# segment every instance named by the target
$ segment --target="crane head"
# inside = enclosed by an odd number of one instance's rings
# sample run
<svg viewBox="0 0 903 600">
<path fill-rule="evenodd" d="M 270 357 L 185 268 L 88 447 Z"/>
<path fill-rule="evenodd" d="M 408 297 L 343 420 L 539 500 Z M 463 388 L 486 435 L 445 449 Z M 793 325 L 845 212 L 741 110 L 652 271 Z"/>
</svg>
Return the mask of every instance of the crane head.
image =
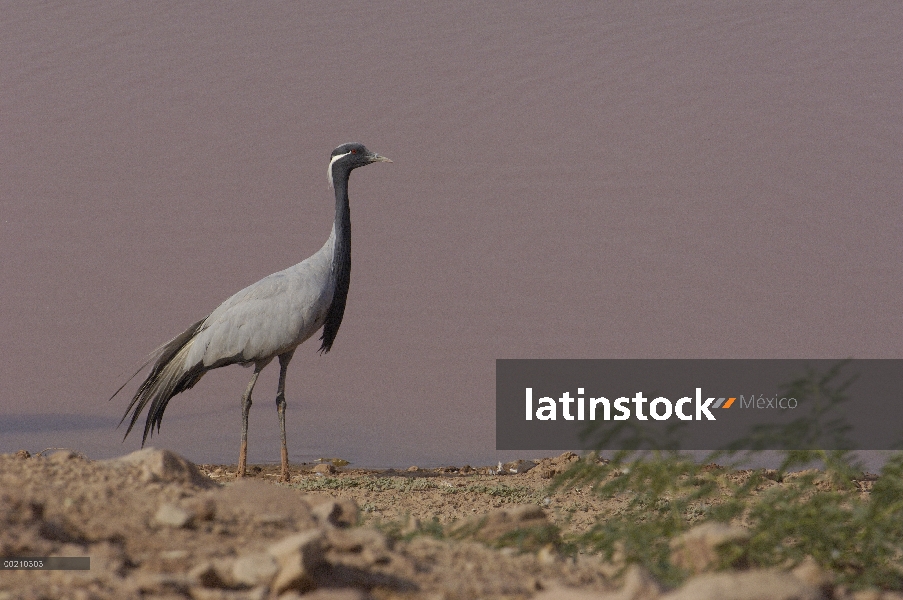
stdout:
<svg viewBox="0 0 903 600">
<path fill-rule="evenodd" d="M 328 175 L 330 186 L 333 186 L 334 176 L 338 169 L 348 172 L 353 169 L 376 162 L 393 162 L 388 158 L 377 154 L 368 150 L 363 144 L 357 143 L 346 143 L 333 150 L 331 154 L 331 159 L 328 168 Z"/>
</svg>

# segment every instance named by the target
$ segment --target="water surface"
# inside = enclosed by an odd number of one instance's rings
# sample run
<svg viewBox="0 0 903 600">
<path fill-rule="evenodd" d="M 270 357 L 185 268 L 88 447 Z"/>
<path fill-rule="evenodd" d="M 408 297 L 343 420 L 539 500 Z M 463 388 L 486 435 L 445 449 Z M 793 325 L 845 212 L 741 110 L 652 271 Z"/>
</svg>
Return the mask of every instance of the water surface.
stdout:
<svg viewBox="0 0 903 600">
<path fill-rule="evenodd" d="M 297 351 L 287 379 L 289 442 L 292 461 L 336 455 L 370 467 L 492 462 L 513 457 L 494 450 L 494 360 L 498 358 L 735 357 L 901 357 L 902 326 L 903 80 L 899 3 L 636 3 L 489 5 L 478 3 L 383 3 L 367 6 L 282 2 L 262 4 L 128 3 L 105 1 L 58 4 L 4 2 L 0 14 L 0 314 L 0 451 L 68 446 L 100 459 L 136 449 L 141 441 L 114 429 L 128 399 L 106 400 L 150 350 L 196 321 L 235 291 L 316 251 L 328 236 L 334 204 L 324 176 L 330 150 L 344 141 L 360 141 L 396 161 L 355 172 L 352 178 L 353 270 L 347 314 L 333 351 L 322 358 L 310 342 Z M 174 449 L 197 461 L 235 461 L 240 427 L 239 399 L 251 371 L 232 367 L 208 374 L 196 388 L 172 401 L 154 444 Z M 279 446 L 274 401 L 277 369 L 271 366 L 259 380 L 251 416 L 250 461 L 278 461 Z"/>
</svg>

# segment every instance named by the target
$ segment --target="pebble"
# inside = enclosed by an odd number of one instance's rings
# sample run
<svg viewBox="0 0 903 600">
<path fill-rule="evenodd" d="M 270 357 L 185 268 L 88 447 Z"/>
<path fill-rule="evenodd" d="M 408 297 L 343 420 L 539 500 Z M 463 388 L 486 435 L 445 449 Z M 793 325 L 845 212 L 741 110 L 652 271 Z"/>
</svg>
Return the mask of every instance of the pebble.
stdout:
<svg viewBox="0 0 903 600">
<path fill-rule="evenodd" d="M 679 588 L 668 594 L 661 596 L 661 600 L 822 600 L 824 597 L 821 590 L 802 581 L 789 573 L 771 570 L 758 570 L 754 571 L 724 572 L 700 575 L 692 578 Z"/>
<path fill-rule="evenodd" d="M 237 583 L 250 586 L 265 585 L 269 584 L 279 571 L 279 566 L 274 558 L 271 554 L 259 552 L 245 555 L 238 558 L 233 564 L 232 573 L 233 578 Z"/>
<path fill-rule="evenodd" d="M 78 454 L 70 450 L 61 450 L 56 452 L 55 452 L 48 457 L 48 460 L 52 463 L 64 463 L 68 461 L 73 459 L 78 458 Z"/>
<path fill-rule="evenodd" d="M 519 460 L 506 463 L 502 467 L 505 472 L 512 474 L 520 474 L 525 473 L 534 468 L 537 463 L 533 461 L 519 459 Z"/>
<path fill-rule="evenodd" d="M 311 506 L 311 512 L 315 519 L 321 523 L 337 527 L 347 527 L 355 525 L 358 520 L 358 512 L 357 505 L 352 501 L 345 499 L 339 499 L 325 498 L 313 495 L 304 497 Z"/>
<path fill-rule="evenodd" d="M 743 527 L 715 522 L 707 522 L 696 526 L 670 541 L 672 563 L 676 566 L 692 573 L 700 573 L 716 567 L 720 559 L 718 550 L 720 546 L 730 543 L 743 544 L 750 538 L 750 532 Z"/>
<path fill-rule="evenodd" d="M 295 589 L 302 592 L 312 589 L 315 585 L 313 577 L 314 570 L 322 564 L 325 559 L 323 545 L 323 531 L 314 529 L 287 537 L 269 547 L 267 551 L 278 563 L 279 571 L 271 586 L 272 590 L 278 594 L 290 589 Z"/>
<path fill-rule="evenodd" d="M 157 511 L 154 517 L 154 521 L 158 524 L 176 529 L 185 527 L 192 521 L 192 514 L 188 511 L 180 507 L 170 503 L 163 503 Z"/>
<path fill-rule="evenodd" d="M 140 450 L 119 458 L 101 462 L 114 466 L 136 466 L 141 469 L 140 476 L 141 480 L 149 483 L 158 481 L 189 484 L 197 487 L 206 488 L 220 487 L 219 485 L 203 474 L 198 467 L 181 456 L 169 450 L 162 450 L 150 447 Z"/>
</svg>

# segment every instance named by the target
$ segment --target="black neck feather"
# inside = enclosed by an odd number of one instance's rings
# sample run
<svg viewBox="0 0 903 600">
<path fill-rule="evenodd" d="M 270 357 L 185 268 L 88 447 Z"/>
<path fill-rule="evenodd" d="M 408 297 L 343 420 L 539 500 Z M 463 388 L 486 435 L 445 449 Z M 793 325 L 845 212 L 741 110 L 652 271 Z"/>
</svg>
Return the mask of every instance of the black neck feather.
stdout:
<svg viewBox="0 0 903 600">
<path fill-rule="evenodd" d="M 342 173 L 335 173 L 334 181 L 336 202 L 335 223 L 335 241 L 332 268 L 332 273 L 335 280 L 335 287 L 332 302 L 329 307 L 321 337 L 322 342 L 319 352 L 326 353 L 330 351 L 343 319 L 350 283 L 351 259 L 351 234 L 350 209 L 348 191 L 349 170 L 342 170 Z"/>
</svg>

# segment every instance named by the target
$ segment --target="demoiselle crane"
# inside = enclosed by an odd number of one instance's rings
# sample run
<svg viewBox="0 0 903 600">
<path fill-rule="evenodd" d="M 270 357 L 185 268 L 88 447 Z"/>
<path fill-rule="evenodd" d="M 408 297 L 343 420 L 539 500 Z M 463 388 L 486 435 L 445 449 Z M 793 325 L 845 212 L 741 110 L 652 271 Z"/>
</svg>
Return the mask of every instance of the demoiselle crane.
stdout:
<svg viewBox="0 0 903 600">
<path fill-rule="evenodd" d="M 237 476 L 244 476 L 246 471 L 248 415 L 252 402 L 252 392 L 259 374 L 274 358 L 278 357 L 280 370 L 276 402 L 281 432 L 281 481 L 289 481 L 289 472 L 285 425 L 285 384 L 287 368 L 297 347 L 322 328 L 320 352 L 326 354 L 332 347 L 344 315 L 350 279 L 350 240 L 351 232 L 348 187 L 350 174 L 353 169 L 376 162 L 392 162 L 387 158 L 374 153 L 357 142 L 338 146 L 331 154 L 328 170 L 329 181 L 334 189 L 336 203 L 334 225 L 326 242 L 319 251 L 298 264 L 264 278 L 233 295 L 211 313 L 153 352 L 138 372 L 154 361 L 152 369 L 133 397 L 120 423 L 131 417 L 124 439 L 128 436 L 145 407 L 149 404 L 142 440 L 142 448 L 156 426 L 158 434 L 165 409 L 174 396 L 193 387 L 207 371 L 232 364 L 254 365 L 254 372 L 242 397 L 242 432 Z M 125 388 L 125 383 L 113 396 Z"/>
</svg>

